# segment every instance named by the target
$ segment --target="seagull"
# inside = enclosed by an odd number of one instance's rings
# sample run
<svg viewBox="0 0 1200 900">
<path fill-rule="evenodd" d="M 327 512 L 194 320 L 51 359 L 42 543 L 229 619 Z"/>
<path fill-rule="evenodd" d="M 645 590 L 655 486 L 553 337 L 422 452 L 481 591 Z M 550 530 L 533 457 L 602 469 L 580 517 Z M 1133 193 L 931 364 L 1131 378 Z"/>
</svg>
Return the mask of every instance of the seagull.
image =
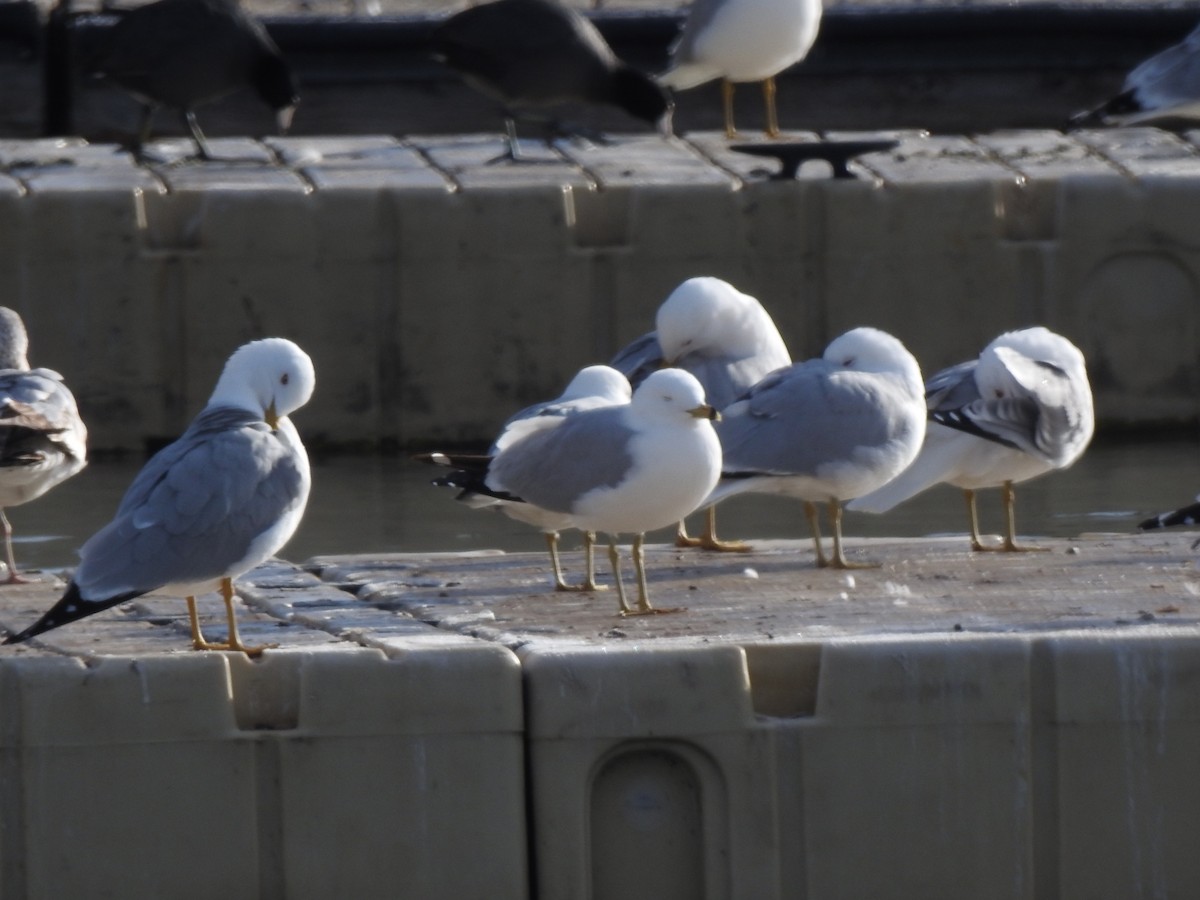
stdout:
<svg viewBox="0 0 1200 900">
<path fill-rule="evenodd" d="M 847 569 L 865 567 L 846 560 L 842 548 L 841 519 L 843 502 L 875 490 L 902 472 L 917 455 L 926 429 L 919 365 L 898 339 L 878 329 L 859 327 L 831 341 L 821 358 L 793 364 L 766 377 L 743 399 L 726 408 L 716 429 L 723 449 L 721 481 L 704 503 L 711 504 L 741 491 L 779 494 L 802 499 L 813 534 L 818 566 Z M 827 559 L 821 545 L 815 504 L 826 503 L 833 534 L 833 555 Z"/>
<path fill-rule="evenodd" d="M 133 150 L 139 155 L 149 138 L 154 111 L 163 106 L 182 111 L 185 125 L 195 141 L 200 159 L 213 158 L 195 115 L 196 106 L 217 100 L 242 89 L 251 89 L 276 113 L 279 130 L 287 131 L 299 98 L 295 80 L 281 53 L 260 22 L 239 7 L 236 0 L 159 0 L 128 10 L 110 30 L 92 66 L 96 74 L 109 79 L 135 97 L 142 105 L 142 117 Z"/>
<path fill-rule="evenodd" d="M 985 347 L 979 358 L 945 369 L 931 377 L 925 387 L 929 422 L 922 451 L 911 467 L 891 483 L 849 504 L 850 509 L 881 513 L 937 483 L 947 483 L 963 490 L 968 508 L 971 546 L 974 551 L 999 550 L 1014 552 L 1030 549 L 1016 544 L 1013 485 L 1054 470 L 1069 467 L 1082 455 L 1094 432 L 1093 402 L 1083 355 L 1068 339 L 1039 326 L 1002 334 Z M 1002 546 L 984 545 L 979 532 L 975 500 L 975 490 L 1001 486 L 1007 528 Z"/>
<path fill-rule="evenodd" d="M 1127 126 L 1168 119 L 1200 119 L 1200 26 L 1197 26 L 1184 40 L 1143 61 L 1128 74 L 1120 93 L 1093 109 L 1077 114 L 1070 119 L 1074 126 L 1116 125 Z"/>
<path fill-rule="evenodd" d="M 1159 514 L 1144 520 L 1137 525 L 1138 529 L 1142 531 L 1175 526 L 1192 526 L 1200 524 L 1200 497 L 1197 497 L 1195 502 L 1170 512 Z M 1200 538 L 1192 544 L 1193 549 L 1200 545 Z"/>
<path fill-rule="evenodd" d="M 604 589 L 595 582 L 593 553 L 594 533 L 586 531 L 584 543 L 586 570 L 584 581 L 579 586 L 567 583 L 562 573 L 558 552 L 559 532 L 572 526 L 570 516 L 564 513 L 551 511 L 493 490 L 487 486 L 488 467 L 492 458 L 514 442 L 538 431 L 559 427 L 569 416 L 581 411 L 628 404 L 631 397 L 631 388 L 625 376 L 609 366 L 588 366 L 578 372 L 558 398 L 528 407 L 515 414 L 505 423 L 486 456 L 437 453 L 418 455 L 420 461 L 455 467 L 456 471 L 435 480 L 433 484 L 460 488 L 458 500 L 473 508 L 498 509 L 514 519 L 537 527 L 544 533 L 554 573 L 555 589 L 561 591 L 594 591 Z"/>
<path fill-rule="evenodd" d="M 74 397 L 59 373 L 45 368 L 31 369 L 27 358 L 28 336 L 21 316 L 11 309 L 0 307 L 0 525 L 3 529 L 8 570 L 6 584 L 27 582 L 17 569 L 12 546 L 12 529 L 4 510 L 36 499 L 87 466 L 87 430 L 79 415 Z"/>
<path fill-rule="evenodd" d="M 207 405 L 180 438 L 151 458 L 129 487 L 112 521 L 90 538 L 80 550 L 80 563 L 63 597 L 34 624 L 3 642 L 16 643 L 155 590 L 166 589 L 186 595 L 193 646 L 201 650 L 237 650 L 256 657 L 265 647 L 248 647 L 240 641 L 233 605 L 232 580 L 274 555 L 294 533 L 303 515 L 311 483 L 307 454 L 288 415 L 308 402 L 316 382 L 311 360 L 298 346 L 286 339 L 270 338 L 243 345 L 228 360 Z M 227 612 L 228 634 L 226 642 L 210 643 L 201 635 L 194 595 L 219 588 Z"/>
<path fill-rule="evenodd" d="M 537 430 L 508 444 L 490 462 L 488 483 L 492 489 L 568 517 L 573 528 L 609 534 L 609 555 L 617 588 L 620 616 L 632 616 L 673 611 L 655 608 L 649 603 L 644 560 L 644 532 L 671 525 L 699 506 L 718 480 L 722 452 L 711 422 L 720 415 L 705 400 L 703 388 L 693 375 L 670 367 L 651 374 L 634 390 L 631 403 L 576 412 L 564 418 L 558 427 Z M 632 556 L 638 584 L 637 606 L 629 605 L 620 576 L 617 537 L 623 533 L 633 533 Z"/>
<path fill-rule="evenodd" d="M 761 82 L 766 110 L 765 135 L 774 138 L 780 135 L 775 99 L 776 92 L 775 75 L 805 58 L 816 40 L 822 15 L 822 0 L 694 0 L 680 36 L 671 51 L 672 63 L 670 69 L 659 77 L 659 82 L 676 90 L 685 90 L 718 78 L 722 79 L 722 91 L 726 137 L 736 138 L 733 114 L 734 84 L 744 82 Z"/>
<path fill-rule="evenodd" d="M 635 387 L 650 373 L 667 365 L 693 373 L 703 386 L 709 403 L 719 410 L 726 408 L 772 371 L 791 364 L 791 356 L 773 320 L 757 299 L 741 292 L 727 282 L 715 277 L 702 276 L 685 280 L 664 301 L 656 314 L 656 329 L 639 338 L 619 352 L 609 364 L 625 374 Z M 698 546 L 713 550 L 747 551 L 751 548 L 743 542 L 720 541 L 716 536 L 715 507 L 708 507 L 705 534 L 698 539 L 689 538 L 682 520 L 678 526 L 676 546 Z"/>
<path fill-rule="evenodd" d="M 498 159 L 521 160 L 513 116 L 532 108 L 572 103 L 606 104 L 617 106 L 632 116 L 652 124 L 669 134 L 672 105 L 669 96 L 653 79 L 619 60 L 594 25 L 580 14 L 553 0 L 498 0 L 454 13 L 438 26 L 432 36 L 433 53 L 461 75 L 468 84 L 504 105 L 509 152 Z"/>
</svg>

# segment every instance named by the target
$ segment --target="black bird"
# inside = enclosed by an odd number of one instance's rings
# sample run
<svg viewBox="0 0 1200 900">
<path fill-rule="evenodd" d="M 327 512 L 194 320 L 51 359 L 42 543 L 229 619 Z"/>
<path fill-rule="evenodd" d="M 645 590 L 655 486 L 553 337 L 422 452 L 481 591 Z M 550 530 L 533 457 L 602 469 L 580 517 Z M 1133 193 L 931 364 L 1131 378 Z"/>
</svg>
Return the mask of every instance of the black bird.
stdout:
<svg viewBox="0 0 1200 900">
<path fill-rule="evenodd" d="M 504 105 L 509 147 L 507 158 L 520 159 L 513 117 L 531 107 L 544 107 L 575 102 L 613 105 L 669 133 L 672 105 L 667 92 L 651 78 L 619 60 L 596 28 L 584 16 L 551 0 L 499 0 L 455 13 L 436 28 L 432 37 L 433 52 L 475 88 Z"/>
<path fill-rule="evenodd" d="M 181 111 L 188 129 L 195 140 L 201 159 L 213 158 L 195 118 L 195 107 L 249 87 L 276 112 L 280 130 L 287 131 L 298 97 L 296 82 L 287 64 L 260 22 L 242 10 L 234 0 L 160 0 L 129 10 L 112 28 L 92 65 L 95 73 L 111 80 L 142 102 L 143 112 L 134 150 L 138 155 L 148 138 L 154 112 L 161 106 Z"/>
</svg>

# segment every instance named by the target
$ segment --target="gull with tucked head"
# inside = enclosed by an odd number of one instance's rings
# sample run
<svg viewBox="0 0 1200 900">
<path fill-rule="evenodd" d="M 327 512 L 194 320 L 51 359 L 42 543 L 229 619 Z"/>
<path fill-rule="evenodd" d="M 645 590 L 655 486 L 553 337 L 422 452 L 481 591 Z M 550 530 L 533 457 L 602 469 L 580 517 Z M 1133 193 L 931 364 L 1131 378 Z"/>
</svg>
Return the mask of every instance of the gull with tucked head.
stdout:
<svg viewBox="0 0 1200 900">
<path fill-rule="evenodd" d="M 138 474 L 119 505 L 114 519 L 89 539 L 80 550 L 81 561 L 62 599 L 36 622 L 4 643 L 16 643 L 152 591 L 166 590 L 186 596 L 194 648 L 260 653 L 264 647 L 246 647 L 239 638 L 233 604 L 232 580 L 274 555 L 294 533 L 304 512 L 311 483 L 307 455 L 289 415 L 308 401 L 316 383 L 311 359 L 290 340 L 271 338 L 243 345 L 228 360 L 207 405 L 180 438 L 156 454 Z M 226 608 L 228 634 L 226 642 L 208 643 L 200 631 L 194 595 L 219 588 Z"/>
</svg>

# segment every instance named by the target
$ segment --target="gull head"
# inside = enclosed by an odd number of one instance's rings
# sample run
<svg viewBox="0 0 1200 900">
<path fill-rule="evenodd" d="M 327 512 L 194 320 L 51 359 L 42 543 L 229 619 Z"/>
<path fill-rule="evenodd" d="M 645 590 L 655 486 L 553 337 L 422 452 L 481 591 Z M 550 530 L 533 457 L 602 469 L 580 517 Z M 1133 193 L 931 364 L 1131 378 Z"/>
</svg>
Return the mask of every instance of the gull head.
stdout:
<svg viewBox="0 0 1200 900">
<path fill-rule="evenodd" d="M 227 362 L 208 405 L 221 405 L 238 407 L 260 415 L 274 429 L 280 419 L 287 416 L 307 403 L 315 387 L 315 370 L 310 357 L 293 342 L 282 338 L 269 338 L 245 344 L 234 352 Z"/>
<path fill-rule="evenodd" d="M 571 381 L 561 395 L 560 400 L 567 401 L 595 397 L 609 399 L 615 402 L 628 402 L 631 396 L 631 388 L 627 378 L 620 372 L 606 365 L 593 365 L 581 369 Z"/>
<path fill-rule="evenodd" d="M 826 361 L 849 370 L 868 373 L 897 375 L 917 387 L 919 392 L 923 393 L 919 364 L 899 339 L 879 329 L 868 327 L 860 327 L 851 330 L 834 339 L 828 346 L 823 356 Z"/>
<path fill-rule="evenodd" d="M 758 352 L 764 340 L 764 331 L 774 332 L 774 326 L 756 299 L 739 291 L 728 283 L 719 278 L 703 276 L 691 278 L 681 283 L 661 305 L 656 316 L 656 331 L 664 359 L 671 363 L 690 353 L 706 356 L 744 357 Z"/>
<path fill-rule="evenodd" d="M 635 414 L 643 417 L 684 422 L 697 419 L 712 420 L 719 418 L 717 411 L 706 403 L 704 389 L 696 377 L 681 369 L 668 368 L 656 371 L 647 377 L 633 393 L 631 407 Z"/>
<path fill-rule="evenodd" d="M 28 337 L 23 321 L 18 313 L 6 307 L 0 307 L 0 369 L 28 371 L 30 366 L 27 359 Z"/>
</svg>

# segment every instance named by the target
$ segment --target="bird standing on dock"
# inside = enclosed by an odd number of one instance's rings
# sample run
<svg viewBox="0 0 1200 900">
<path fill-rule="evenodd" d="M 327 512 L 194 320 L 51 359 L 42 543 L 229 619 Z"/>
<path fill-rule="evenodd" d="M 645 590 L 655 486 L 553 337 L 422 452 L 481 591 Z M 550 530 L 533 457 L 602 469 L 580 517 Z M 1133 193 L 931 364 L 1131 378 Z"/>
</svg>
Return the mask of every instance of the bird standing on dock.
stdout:
<svg viewBox="0 0 1200 900">
<path fill-rule="evenodd" d="M 232 580 L 276 553 L 294 533 L 302 517 L 311 485 L 307 454 L 288 415 L 308 402 L 316 382 L 311 359 L 290 340 L 272 338 L 245 344 L 230 357 L 208 403 L 184 434 L 148 461 L 126 493 L 113 520 L 88 540 L 80 550 L 81 561 L 63 598 L 34 624 L 4 642 L 16 643 L 152 591 L 166 589 L 186 595 L 194 648 L 238 650 L 256 656 L 264 647 L 249 647 L 240 642 L 234 610 Z M 224 643 L 208 643 L 201 633 L 195 606 L 195 594 L 219 588 L 227 610 L 228 636 Z"/>
<path fill-rule="evenodd" d="M 594 25 L 580 14 L 553 0 L 497 0 L 455 13 L 438 26 L 432 37 L 433 53 L 461 75 L 469 85 L 500 102 L 504 107 L 509 151 L 500 159 L 521 160 L 513 118 L 528 115 L 529 109 L 573 103 L 610 104 L 669 133 L 671 105 L 669 96 L 654 80 L 619 60 Z"/>
<path fill-rule="evenodd" d="M 987 346 L 977 359 L 959 364 L 933 375 L 925 386 L 929 421 L 922 453 L 908 470 L 886 486 L 849 504 L 850 509 L 881 513 L 935 484 L 947 483 L 963 490 L 968 509 L 971 546 L 974 551 L 1001 550 L 1013 552 L 1029 549 L 1016 544 L 1013 485 L 1053 470 L 1066 468 L 1081 457 L 1094 432 L 1093 402 L 1083 354 L 1067 339 L 1040 326 L 1001 334 Z M 1001 486 L 1007 526 L 1002 546 L 986 546 L 980 537 L 975 501 L 975 490 Z"/>
<path fill-rule="evenodd" d="M 511 416 L 485 456 L 441 453 L 423 454 L 417 457 L 421 461 L 453 467 L 457 470 L 435 480 L 433 484 L 459 488 L 458 500 L 473 508 L 498 509 L 514 519 L 539 528 L 545 536 L 554 574 L 555 589 L 561 591 L 593 591 L 603 589 L 595 581 L 593 549 L 595 533 L 584 533 L 585 577 L 580 585 L 568 584 L 563 576 L 558 553 L 559 531 L 573 527 L 570 514 L 548 510 L 524 500 L 514 500 L 504 492 L 497 492 L 488 485 L 489 466 L 493 458 L 513 443 L 535 432 L 559 427 L 573 414 L 588 410 L 629 404 L 631 397 L 630 384 L 623 374 L 607 366 L 590 366 L 580 370 L 558 398 L 528 407 Z"/>
<path fill-rule="evenodd" d="M 1093 109 L 1077 114 L 1070 119 L 1073 126 L 1115 125 L 1130 126 L 1170 119 L 1200 119 L 1200 25 L 1182 41 L 1145 60 L 1128 74 L 1120 93 Z"/>
<path fill-rule="evenodd" d="M 685 90 L 718 78 L 722 79 L 722 93 L 726 136 L 731 139 L 737 135 L 733 113 L 734 84 L 745 82 L 762 82 L 766 115 L 765 134 L 773 139 L 781 134 L 776 108 L 776 75 L 804 58 L 816 40 L 822 15 L 822 0 L 694 0 L 680 36 L 671 51 L 671 66 L 658 81 L 676 90 Z"/>
<path fill-rule="evenodd" d="M 84 468 L 87 460 L 87 430 L 79 415 L 74 397 L 57 372 L 45 368 L 31 369 L 27 358 L 28 336 L 21 316 L 11 309 L 0 307 L 0 525 L 3 529 L 8 570 L 6 584 L 26 582 L 16 567 L 12 543 L 12 530 L 4 510 L 37 498 Z"/>
<path fill-rule="evenodd" d="M 545 509 L 568 515 L 572 526 L 587 531 L 601 531 L 610 535 L 610 556 L 621 616 L 670 611 L 653 608 L 649 602 L 644 559 L 644 532 L 671 525 L 696 508 L 716 483 L 720 470 L 720 446 L 710 421 L 719 415 L 705 400 L 702 385 L 690 374 L 678 369 L 664 369 L 651 374 L 635 391 L 629 404 L 583 411 L 567 416 L 559 427 L 538 430 L 507 445 L 491 462 L 488 481 L 492 488 Z M 638 585 L 637 607 L 629 606 L 619 572 L 618 534 L 634 533 L 632 553 Z"/>
<path fill-rule="evenodd" d="M 296 83 L 290 68 L 260 22 L 240 8 L 235 0 L 159 0 L 127 11 L 112 28 L 91 67 L 95 73 L 109 79 L 141 101 L 143 111 L 134 149 L 139 156 L 149 137 L 154 111 L 163 106 L 182 111 L 185 125 L 195 141 L 201 159 L 213 158 L 195 115 L 195 108 L 243 89 L 251 89 L 276 112 L 279 129 L 286 132 L 299 99 Z"/>
<path fill-rule="evenodd" d="M 926 429 L 919 365 L 898 339 L 874 328 L 855 328 L 832 341 L 821 358 L 793 364 L 766 377 L 745 398 L 727 407 L 716 428 L 724 454 L 720 482 L 705 503 L 714 503 L 742 491 L 777 494 L 803 499 L 813 538 L 819 567 L 860 568 L 846 560 L 842 547 L 841 519 L 842 503 L 876 489 L 901 473 L 917 455 Z M 827 559 L 821 545 L 816 506 L 825 502 L 833 533 L 833 555 Z"/>
<path fill-rule="evenodd" d="M 734 402 L 769 373 L 792 363 L 790 354 L 770 315 L 755 298 L 743 293 L 719 278 L 703 276 L 686 279 L 670 294 L 657 311 L 655 329 L 634 341 L 618 353 L 609 364 L 625 374 L 636 388 L 650 373 L 666 366 L 687 370 L 701 382 L 709 404 L 720 410 Z M 698 546 L 714 550 L 746 551 L 750 548 L 742 542 L 723 542 L 716 537 L 715 508 L 709 506 L 704 535 L 698 539 L 689 538 L 684 523 L 680 521 L 676 540 L 677 546 Z"/>
</svg>

